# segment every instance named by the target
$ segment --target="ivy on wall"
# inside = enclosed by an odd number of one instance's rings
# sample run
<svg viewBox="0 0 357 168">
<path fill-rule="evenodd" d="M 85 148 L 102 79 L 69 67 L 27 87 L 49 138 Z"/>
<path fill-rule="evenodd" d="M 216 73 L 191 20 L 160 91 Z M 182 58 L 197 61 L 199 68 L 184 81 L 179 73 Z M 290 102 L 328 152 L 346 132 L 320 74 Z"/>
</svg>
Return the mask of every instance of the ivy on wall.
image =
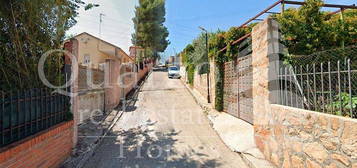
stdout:
<svg viewBox="0 0 357 168">
<path fill-rule="evenodd" d="M 192 86 L 194 82 L 194 76 L 195 70 L 195 66 L 191 64 L 192 65 L 187 66 L 187 71 L 188 79 L 188 83 Z"/>
<path fill-rule="evenodd" d="M 218 31 L 211 39 L 210 37 L 209 44 L 210 48 L 209 49 L 209 57 L 215 61 L 216 69 L 215 73 L 216 71 L 215 78 L 216 76 L 215 91 L 215 109 L 219 111 L 223 111 L 223 102 L 224 74 L 224 64 L 228 59 L 227 54 L 224 52 L 220 52 L 220 50 L 226 46 L 225 33 L 226 32 Z"/>
</svg>

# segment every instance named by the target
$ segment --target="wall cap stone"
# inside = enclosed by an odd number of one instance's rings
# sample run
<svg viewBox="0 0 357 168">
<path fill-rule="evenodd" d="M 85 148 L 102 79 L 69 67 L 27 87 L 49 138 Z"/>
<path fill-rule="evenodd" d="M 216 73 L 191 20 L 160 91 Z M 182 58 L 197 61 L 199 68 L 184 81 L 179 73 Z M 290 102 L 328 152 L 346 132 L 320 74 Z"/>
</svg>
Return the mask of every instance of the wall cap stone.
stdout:
<svg viewBox="0 0 357 168">
<path fill-rule="evenodd" d="M 281 108 L 292 111 L 299 111 L 300 114 L 302 112 L 306 114 L 317 115 L 330 118 L 333 119 L 338 119 L 349 122 L 356 122 L 357 124 L 357 119 L 349 118 L 335 115 L 319 112 L 297 108 L 287 106 L 276 104 L 271 104 L 271 107 L 274 108 L 274 107 L 277 108 Z"/>
</svg>

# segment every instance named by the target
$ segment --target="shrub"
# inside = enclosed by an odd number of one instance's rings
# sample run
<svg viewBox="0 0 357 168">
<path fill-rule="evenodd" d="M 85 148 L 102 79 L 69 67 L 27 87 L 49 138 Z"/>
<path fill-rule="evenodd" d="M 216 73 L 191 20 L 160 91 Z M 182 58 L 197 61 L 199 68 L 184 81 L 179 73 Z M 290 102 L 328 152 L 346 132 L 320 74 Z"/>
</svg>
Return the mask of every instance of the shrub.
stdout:
<svg viewBox="0 0 357 168">
<path fill-rule="evenodd" d="M 186 67 L 188 68 L 187 69 L 188 81 L 191 86 L 193 85 L 194 81 L 195 66 L 194 65 L 190 65 Z"/>
</svg>

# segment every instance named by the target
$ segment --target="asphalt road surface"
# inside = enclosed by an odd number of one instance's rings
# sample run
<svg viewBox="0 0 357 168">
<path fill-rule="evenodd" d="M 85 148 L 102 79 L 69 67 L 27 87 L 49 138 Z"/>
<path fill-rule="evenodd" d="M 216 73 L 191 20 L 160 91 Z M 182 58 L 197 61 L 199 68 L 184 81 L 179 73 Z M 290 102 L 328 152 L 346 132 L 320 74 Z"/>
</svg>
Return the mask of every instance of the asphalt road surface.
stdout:
<svg viewBox="0 0 357 168">
<path fill-rule="evenodd" d="M 184 168 L 199 168 L 220 167 L 243 168 L 247 167 L 238 154 L 229 150 L 223 143 L 215 132 L 210 126 L 208 121 L 202 109 L 196 103 L 193 98 L 179 79 L 168 79 L 167 72 L 153 72 L 145 83 L 138 95 L 136 104 L 129 107 L 114 127 L 110 134 L 105 138 L 94 154 L 85 165 L 86 168 L 167 168 L 171 167 Z"/>
</svg>

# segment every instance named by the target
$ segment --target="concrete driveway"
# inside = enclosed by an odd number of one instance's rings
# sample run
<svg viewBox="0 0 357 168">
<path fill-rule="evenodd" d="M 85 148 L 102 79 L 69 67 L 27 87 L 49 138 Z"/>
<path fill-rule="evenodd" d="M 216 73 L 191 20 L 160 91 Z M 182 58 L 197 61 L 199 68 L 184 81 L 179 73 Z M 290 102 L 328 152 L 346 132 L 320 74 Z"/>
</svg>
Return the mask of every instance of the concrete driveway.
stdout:
<svg viewBox="0 0 357 168">
<path fill-rule="evenodd" d="M 159 168 L 173 167 L 192 168 L 200 167 L 204 168 L 215 167 L 222 167 L 243 168 L 247 167 L 244 163 L 239 154 L 232 152 L 225 146 L 216 133 L 210 126 L 201 108 L 196 103 L 179 79 L 168 79 L 167 72 L 153 72 L 150 76 L 138 95 L 136 104 L 130 107 L 123 115 L 121 119 L 117 122 L 110 135 L 105 138 L 85 167 L 90 168 Z"/>
</svg>

